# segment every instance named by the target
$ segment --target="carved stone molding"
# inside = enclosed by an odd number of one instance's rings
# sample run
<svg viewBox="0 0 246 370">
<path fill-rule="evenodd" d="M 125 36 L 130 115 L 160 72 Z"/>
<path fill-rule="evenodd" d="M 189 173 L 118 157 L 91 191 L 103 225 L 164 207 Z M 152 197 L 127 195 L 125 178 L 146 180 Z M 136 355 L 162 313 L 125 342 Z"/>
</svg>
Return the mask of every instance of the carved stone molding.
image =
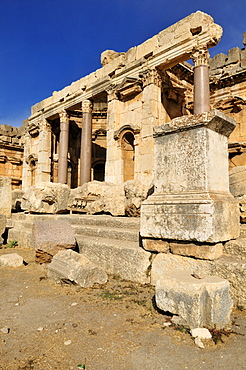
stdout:
<svg viewBox="0 0 246 370">
<path fill-rule="evenodd" d="M 143 87 L 145 87 L 151 84 L 153 84 L 159 87 L 161 87 L 163 78 L 162 73 L 160 72 L 156 69 L 147 69 L 139 74 L 140 79 L 141 78 L 143 85 Z"/>
<path fill-rule="evenodd" d="M 135 78 L 127 77 L 126 77 L 121 84 L 117 85 L 116 88 L 116 93 L 120 100 L 126 100 L 138 94 L 142 91 L 142 81 L 141 81 Z"/>
<path fill-rule="evenodd" d="M 28 132 L 30 135 L 30 136 L 34 137 L 39 135 L 40 129 L 39 124 L 33 123 L 31 123 L 28 127 Z"/>
<path fill-rule="evenodd" d="M 132 126 L 134 125 L 125 125 L 123 126 L 119 129 L 114 132 L 114 140 L 116 140 L 116 141 L 120 139 L 122 135 L 122 133 L 126 131 L 130 131 L 135 135 L 139 134 L 140 132 L 140 127 L 136 125 Z"/>
<path fill-rule="evenodd" d="M 92 111 L 93 106 L 91 101 L 87 99 L 85 100 L 83 100 L 82 103 L 82 112 L 85 113 L 91 113 Z"/>
<path fill-rule="evenodd" d="M 208 49 L 207 48 L 203 48 L 199 49 L 198 48 L 194 48 L 192 54 L 190 56 L 194 63 L 195 68 L 197 66 L 204 65 L 208 65 L 209 55 Z"/>
<path fill-rule="evenodd" d="M 66 110 L 61 110 L 59 113 L 60 122 L 69 122 L 69 116 Z"/>
<path fill-rule="evenodd" d="M 109 102 L 114 100 L 118 100 L 118 96 L 117 94 L 116 87 L 115 85 L 111 85 L 109 89 L 106 90 L 107 94 L 107 101 Z"/>
</svg>

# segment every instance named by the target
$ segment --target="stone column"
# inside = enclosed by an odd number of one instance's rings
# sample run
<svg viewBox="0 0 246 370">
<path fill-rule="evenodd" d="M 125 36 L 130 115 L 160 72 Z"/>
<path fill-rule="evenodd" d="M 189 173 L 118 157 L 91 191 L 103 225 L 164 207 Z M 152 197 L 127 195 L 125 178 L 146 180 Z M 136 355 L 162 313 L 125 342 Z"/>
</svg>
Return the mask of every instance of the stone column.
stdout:
<svg viewBox="0 0 246 370">
<path fill-rule="evenodd" d="M 208 62 L 209 54 L 207 49 L 202 49 L 200 50 L 195 50 L 191 56 L 194 63 L 194 114 L 198 114 L 210 111 L 210 101 L 209 78 L 209 67 Z"/>
<path fill-rule="evenodd" d="M 90 100 L 84 100 L 82 103 L 82 110 L 83 114 L 82 129 L 81 142 L 80 165 L 80 183 L 81 187 L 84 183 L 91 181 L 91 168 L 92 146 L 92 104 Z"/>
<path fill-rule="evenodd" d="M 39 134 L 38 155 L 38 159 L 36 176 L 35 183 L 48 182 L 50 182 L 51 162 L 50 158 L 51 154 L 51 129 L 50 125 L 47 120 L 43 117 L 42 116 L 39 126 Z"/>
<path fill-rule="evenodd" d="M 68 151 L 69 131 L 69 118 L 67 113 L 64 109 L 63 111 L 59 113 L 60 119 L 60 138 L 58 166 L 58 183 L 66 184 L 67 182 L 67 168 L 68 164 L 67 163 Z"/>
</svg>

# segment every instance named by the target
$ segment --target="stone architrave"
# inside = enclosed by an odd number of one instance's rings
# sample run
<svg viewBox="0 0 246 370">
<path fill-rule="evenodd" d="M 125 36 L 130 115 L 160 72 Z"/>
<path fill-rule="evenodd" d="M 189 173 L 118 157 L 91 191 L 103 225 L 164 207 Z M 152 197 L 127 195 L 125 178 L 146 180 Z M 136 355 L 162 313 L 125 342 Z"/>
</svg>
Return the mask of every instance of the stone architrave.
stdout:
<svg viewBox="0 0 246 370">
<path fill-rule="evenodd" d="M 11 179 L 12 178 L 4 177 L 0 177 L 0 214 L 2 214 L 9 218 L 11 217 L 12 199 Z"/>
<path fill-rule="evenodd" d="M 53 256 L 57 253 L 62 250 L 71 249 L 75 249 L 76 243 L 75 237 L 70 223 L 66 220 L 46 220 L 42 221 L 36 221 L 33 226 L 33 240 L 35 252 L 36 260 L 37 262 L 42 263 L 51 262 Z"/>
<path fill-rule="evenodd" d="M 207 243 L 219 243 L 239 236 L 239 213 L 238 204 L 229 191 L 228 161 L 227 154 L 227 138 L 235 126 L 235 120 L 216 110 L 198 115 L 178 117 L 166 124 L 156 127 L 154 131 L 155 145 L 155 193 L 142 203 L 140 233 L 143 238 L 155 238 L 167 240 L 188 241 Z"/>
</svg>

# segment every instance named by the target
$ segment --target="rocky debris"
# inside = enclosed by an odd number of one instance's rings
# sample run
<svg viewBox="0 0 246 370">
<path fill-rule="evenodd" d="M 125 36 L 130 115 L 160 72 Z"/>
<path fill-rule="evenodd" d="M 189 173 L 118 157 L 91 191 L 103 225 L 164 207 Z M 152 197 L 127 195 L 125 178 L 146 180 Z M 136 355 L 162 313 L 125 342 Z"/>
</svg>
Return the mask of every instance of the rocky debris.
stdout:
<svg viewBox="0 0 246 370">
<path fill-rule="evenodd" d="M 76 245 L 76 242 L 73 230 L 69 222 L 65 220 L 47 220 L 43 221 L 36 221 L 33 226 L 33 232 L 34 246 L 36 258 L 36 262 L 41 263 L 51 262 L 53 256 L 61 250 L 68 249 L 75 249 Z"/>
<path fill-rule="evenodd" d="M 69 198 L 70 190 L 67 185 L 58 183 L 50 183 L 42 183 L 29 187 L 23 196 L 22 201 L 22 209 L 28 211 L 32 213 L 49 213 L 54 214 L 59 213 L 63 213 L 67 211 L 68 200 Z"/>
<path fill-rule="evenodd" d="M 70 195 L 68 203 L 68 209 L 79 212 L 83 212 L 89 214 L 95 214 L 103 212 L 105 213 L 109 213 L 114 216 L 125 215 L 124 198 L 124 189 L 123 185 L 117 185 L 109 182 L 91 181 L 93 182 L 86 183 L 82 186 L 75 189 L 72 189 Z"/>
<path fill-rule="evenodd" d="M 143 184 L 137 180 L 129 180 L 124 183 L 125 199 L 125 214 L 128 216 L 135 217 L 139 217 L 140 215 L 140 209 L 143 199 L 144 201 L 147 197 L 149 189 L 149 186 Z"/>
<path fill-rule="evenodd" d="M 106 272 L 100 267 L 91 262 L 88 258 L 74 251 L 70 250 L 65 250 L 57 253 L 53 258 L 51 262 L 48 267 L 48 277 L 58 280 L 63 279 L 67 279 L 76 283 L 82 287 L 92 287 L 95 283 L 100 284 L 105 284 L 108 279 Z"/>
<path fill-rule="evenodd" d="M 192 329 L 205 326 L 208 328 L 215 328 L 220 329 L 225 327 L 230 321 L 230 316 L 233 304 L 229 291 L 230 286 L 228 281 L 215 276 L 207 276 L 203 279 L 195 279 L 189 271 L 177 270 L 173 270 L 172 272 L 163 274 L 156 284 L 156 301 L 157 307 L 166 312 L 170 312 L 175 315 L 175 323 L 186 326 Z"/>
<path fill-rule="evenodd" d="M 7 177 L 0 177 L 0 214 L 4 214 L 7 218 L 10 218 L 11 217 L 11 213 L 12 195 L 11 182 L 11 178 Z"/>
<path fill-rule="evenodd" d="M 191 333 L 192 337 L 196 338 L 197 337 L 201 339 L 211 339 L 212 337 L 212 336 L 208 329 L 206 328 L 193 328 L 195 329 L 191 329 Z"/>
<path fill-rule="evenodd" d="M 204 349 L 205 347 L 203 343 L 199 337 L 196 337 L 194 341 L 196 345 L 200 348 Z"/>
<path fill-rule="evenodd" d="M 1 332 L 5 334 L 8 334 L 10 330 L 8 327 L 4 327 L 0 329 Z"/>
<path fill-rule="evenodd" d="M 0 266 L 7 267 L 18 267 L 23 265 L 23 259 L 20 255 L 16 253 L 11 253 L 13 254 L 7 254 L 0 256 Z"/>
<path fill-rule="evenodd" d="M 1 214 L 0 215 L 0 247 L 3 243 L 3 240 L 2 236 L 5 231 L 7 220 L 6 221 L 6 216 Z"/>
<path fill-rule="evenodd" d="M 22 210 L 21 208 L 22 198 L 24 194 L 24 191 L 18 189 L 14 189 L 12 192 L 12 211 L 16 212 L 20 212 Z"/>
</svg>

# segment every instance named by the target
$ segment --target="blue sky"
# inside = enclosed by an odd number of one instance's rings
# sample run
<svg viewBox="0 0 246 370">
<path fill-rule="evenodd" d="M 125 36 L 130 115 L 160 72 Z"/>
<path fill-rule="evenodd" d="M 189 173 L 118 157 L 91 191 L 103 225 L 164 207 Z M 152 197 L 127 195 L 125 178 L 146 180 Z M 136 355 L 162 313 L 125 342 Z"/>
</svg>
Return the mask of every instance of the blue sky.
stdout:
<svg viewBox="0 0 246 370">
<path fill-rule="evenodd" d="M 209 51 L 212 56 L 220 52 L 226 53 L 228 49 L 236 46 L 243 48 L 242 35 L 246 30 L 246 0 L 192 0 L 188 1 L 182 0 L 0 0 L 0 124 L 8 124 L 19 127 L 24 119 L 29 118 L 31 106 L 51 95 L 54 90 L 59 90 L 71 83 L 100 67 L 100 53 L 108 48 L 118 51 L 127 51 L 130 47 L 140 44 L 162 30 L 193 12 L 200 10 L 210 14 L 216 22 L 224 28 L 224 34 L 219 45 Z"/>
</svg>

